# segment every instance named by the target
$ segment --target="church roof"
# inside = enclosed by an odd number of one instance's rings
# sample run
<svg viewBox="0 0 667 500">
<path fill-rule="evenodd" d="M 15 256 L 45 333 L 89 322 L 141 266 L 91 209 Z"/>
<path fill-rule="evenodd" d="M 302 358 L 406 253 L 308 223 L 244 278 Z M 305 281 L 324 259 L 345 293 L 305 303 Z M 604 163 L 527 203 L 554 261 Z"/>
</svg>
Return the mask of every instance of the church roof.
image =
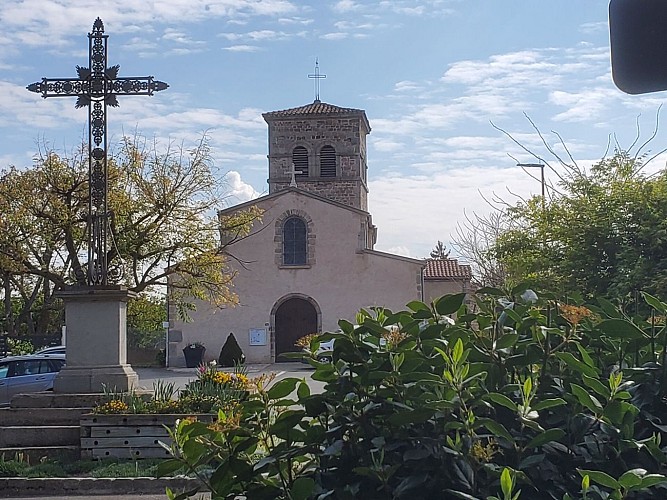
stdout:
<svg viewBox="0 0 667 500">
<path fill-rule="evenodd" d="M 291 193 L 315 199 L 322 202 L 350 211 L 362 214 L 368 214 L 368 212 L 354 207 L 325 197 L 302 189 L 297 187 L 288 187 L 269 194 L 258 197 L 242 203 L 219 210 L 218 215 L 225 215 L 252 206 L 261 202 L 283 196 Z"/>
<path fill-rule="evenodd" d="M 470 280 L 472 277 L 471 265 L 459 264 L 456 259 L 426 259 L 426 266 L 424 272 L 424 278 L 436 280 L 439 279 L 461 279 Z"/>
<path fill-rule="evenodd" d="M 267 112 L 262 115 L 266 120 L 276 118 L 285 118 L 322 115 L 329 115 L 361 114 L 364 118 L 364 120 L 370 132 L 370 127 L 364 110 L 353 108 L 345 108 L 316 100 L 314 102 L 303 106 L 282 110 Z"/>
</svg>

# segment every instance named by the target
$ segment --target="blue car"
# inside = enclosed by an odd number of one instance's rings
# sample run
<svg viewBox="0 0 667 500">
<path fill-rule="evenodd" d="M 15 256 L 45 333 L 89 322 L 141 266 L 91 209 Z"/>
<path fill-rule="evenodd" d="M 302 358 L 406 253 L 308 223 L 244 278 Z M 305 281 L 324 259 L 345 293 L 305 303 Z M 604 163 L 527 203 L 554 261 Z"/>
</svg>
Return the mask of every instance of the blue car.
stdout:
<svg viewBox="0 0 667 500">
<path fill-rule="evenodd" d="M 65 364 L 65 356 L 61 354 L 33 354 L 0 358 L 0 406 L 7 406 L 16 394 L 39 392 L 52 390 L 55 377 L 60 370 Z"/>
</svg>

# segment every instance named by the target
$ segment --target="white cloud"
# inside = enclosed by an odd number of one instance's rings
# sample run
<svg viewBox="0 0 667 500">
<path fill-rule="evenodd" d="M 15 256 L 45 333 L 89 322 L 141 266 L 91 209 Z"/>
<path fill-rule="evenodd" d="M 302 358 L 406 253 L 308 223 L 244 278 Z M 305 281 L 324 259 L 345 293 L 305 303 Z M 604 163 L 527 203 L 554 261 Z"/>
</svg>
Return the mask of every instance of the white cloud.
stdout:
<svg viewBox="0 0 667 500">
<path fill-rule="evenodd" d="M 261 50 L 263 50 L 259 47 L 250 45 L 232 45 L 234 46 L 223 47 L 222 50 L 234 52 L 257 52 Z"/>
<path fill-rule="evenodd" d="M 361 5 L 360 5 L 352 0 L 340 0 L 332 7 L 334 11 L 341 13 L 345 13 L 350 12 L 357 11 L 361 9 Z"/>
<path fill-rule="evenodd" d="M 344 39 L 349 37 L 349 33 L 337 32 L 330 32 L 332 33 L 327 33 L 321 36 L 322 39 L 329 40 L 339 40 Z"/>
<path fill-rule="evenodd" d="M 230 171 L 225 175 L 224 180 L 227 184 L 229 188 L 228 206 L 230 206 L 248 201 L 259 197 L 261 193 L 257 192 L 252 186 L 241 179 L 240 173 L 234 171 Z"/>
<path fill-rule="evenodd" d="M 418 177 L 397 175 L 370 181 L 369 207 L 378 230 L 377 250 L 390 251 L 401 246 L 401 242 L 410 241 L 411 256 L 418 258 L 427 257 L 437 240 L 441 240 L 451 249 L 451 238 L 456 232 L 457 221 L 462 220 L 464 212 L 486 214 L 492 209 L 482 196 L 491 199 L 497 196 L 511 203 L 517 202 L 507 189 L 524 197 L 538 194 L 541 188 L 540 183 L 532 179 L 517 167 L 503 168 L 466 167 L 453 169 L 430 176 Z M 480 189 L 480 179 L 484 179 L 484 187 Z"/>
<path fill-rule="evenodd" d="M 161 0 L 157 2 L 135 2 L 129 3 L 125 0 L 106 0 L 102 6 L 97 0 L 70 0 L 66 2 L 37 0 L 3 0 L 3 14 L 0 23 L 4 31 L 0 46 L 71 47 L 71 37 L 90 31 L 92 25 L 91 12 L 103 19 L 106 31 L 120 34 L 141 32 L 145 34 L 151 32 L 151 24 L 155 22 L 176 25 L 187 22 L 189 24 L 214 19 L 225 19 L 229 21 L 245 20 L 249 17 L 266 16 L 283 18 L 287 15 L 297 13 L 300 9 L 293 3 L 286 0 Z"/>
<path fill-rule="evenodd" d="M 407 246 L 402 245 L 400 246 L 394 246 L 387 248 L 386 252 L 397 255 L 399 255 L 407 257 L 412 257 L 410 250 Z"/>
</svg>

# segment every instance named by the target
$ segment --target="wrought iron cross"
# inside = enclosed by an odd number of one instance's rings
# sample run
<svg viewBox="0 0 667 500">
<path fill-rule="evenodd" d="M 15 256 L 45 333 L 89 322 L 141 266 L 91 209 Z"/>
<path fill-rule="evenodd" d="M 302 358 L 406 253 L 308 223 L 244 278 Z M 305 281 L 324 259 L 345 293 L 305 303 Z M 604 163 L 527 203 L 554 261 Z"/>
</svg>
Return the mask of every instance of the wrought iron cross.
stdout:
<svg viewBox="0 0 667 500">
<path fill-rule="evenodd" d="M 94 22 L 92 32 L 88 34 L 89 42 L 89 67 L 76 66 L 78 78 L 60 78 L 54 79 L 44 78 L 40 81 L 27 86 L 28 90 L 42 94 L 42 98 L 55 97 L 77 97 L 75 108 L 88 107 L 89 121 L 89 204 L 88 227 L 88 271 L 87 280 L 89 285 L 107 285 L 109 281 L 108 252 L 108 241 L 110 213 L 107 206 L 107 125 L 106 106 L 118 107 L 117 95 L 151 95 L 155 92 L 167 89 L 169 84 L 154 80 L 152 76 L 144 77 L 118 77 L 119 65 L 107 67 L 107 41 L 102 20 L 98 17 Z"/>
<path fill-rule="evenodd" d="M 315 101 L 318 102 L 320 101 L 320 79 L 326 79 L 327 74 L 321 75 L 319 69 L 319 63 L 317 57 L 316 59 L 315 70 L 314 74 L 308 74 L 308 78 L 315 80 Z"/>
</svg>

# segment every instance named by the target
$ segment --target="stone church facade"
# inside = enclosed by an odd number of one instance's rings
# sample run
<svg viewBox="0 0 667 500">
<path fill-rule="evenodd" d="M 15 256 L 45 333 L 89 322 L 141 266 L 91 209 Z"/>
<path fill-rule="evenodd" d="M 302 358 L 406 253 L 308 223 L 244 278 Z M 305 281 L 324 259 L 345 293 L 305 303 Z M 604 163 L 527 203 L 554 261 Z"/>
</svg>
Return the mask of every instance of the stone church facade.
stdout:
<svg viewBox="0 0 667 500">
<path fill-rule="evenodd" d="M 169 361 L 171 366 L 184 365 L 182 348 L 190 343 L 201 342 L 207 347 L 207 359 L 216 359 L 229 333 L 233 332 L 249 363 L 280 362 L 282 353 L 299 350 L 293 343 L 300 337 L 309 333 L 336 330 L 339 318 L 352 321 L 360 308 L 383 306 L 395 310 L 404 309 L 407 302 L 429 298 L 425 293 L 425 269 L 431 269 L 430 283 L 426 287 L 428 295 L 436 293 L 444 286 L 458 290 L 459 281 L 437 281 L 440 266 L 425 261 L 374 250 L 377 233 L 367 206 L 368 199 L 366 141 L 370 126 L 364 110 L 337 107 L 317 100 L 309 105 L 263 114 L 268 126 L 269 195 L 221 211 L 221 217 L 253 205 L 263 210 L 262 220 L 255 222 L 250 236 L 229 244 L 228 251 L 243 261 L 243 265 L 231 259 L 230 264 L 236 273 L 232 290 L 240 297 L 238 306 L 220 310 L 201 303 L 192 315 L 193 321 L 188 323 L 174 322 L 170 330 Z"/>
</svg>

